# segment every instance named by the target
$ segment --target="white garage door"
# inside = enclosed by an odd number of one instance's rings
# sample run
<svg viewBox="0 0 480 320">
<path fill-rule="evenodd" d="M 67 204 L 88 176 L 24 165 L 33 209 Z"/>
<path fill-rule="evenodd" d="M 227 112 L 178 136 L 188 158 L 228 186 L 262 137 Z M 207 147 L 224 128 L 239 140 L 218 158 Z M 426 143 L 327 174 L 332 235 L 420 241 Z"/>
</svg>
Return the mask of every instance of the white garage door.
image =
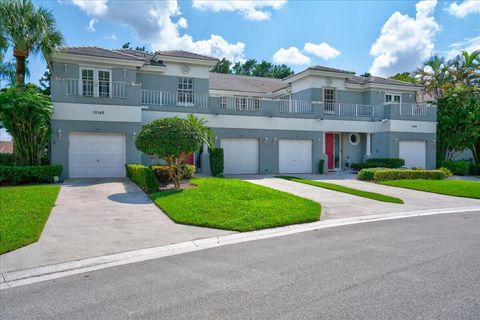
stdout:
<svg viewBox="0 0 480 320">
<path fill-rule="evenodd" d="M 399 141 L 399 158 L 404 159 L 405 161 L 405 166 L 409 168 L 418 167 L 425 168 L 426 162 L 426 145 L 425 141 Z"/>
<path fill-rule="evenodd" d="M 236 138 L 221 138 L 221 146 L 224 151 L 224 174 L 258 174 L 258 139 Z"/>
<path fill-rule="evenodd" d="M 279 173 L 312 173 L 312 140 L 299 140 L 279 139 Z"/>
<path fill-rule="evenodd" d="M 79 132 L 79 133 L 69 133 L 69 178 L 89 178 L 112 177 L 125 177 L 126 150 L 126 142 L 124 134 L 94 133 Z"/>
</svg>

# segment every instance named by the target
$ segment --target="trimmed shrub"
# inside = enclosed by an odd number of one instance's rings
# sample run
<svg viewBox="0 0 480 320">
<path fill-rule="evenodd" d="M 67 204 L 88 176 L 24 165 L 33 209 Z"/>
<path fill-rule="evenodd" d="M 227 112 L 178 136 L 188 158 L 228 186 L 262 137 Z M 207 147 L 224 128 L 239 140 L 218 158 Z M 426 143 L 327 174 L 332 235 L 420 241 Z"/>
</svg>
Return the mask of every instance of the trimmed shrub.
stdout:
<svg viewBox="0 0 480 320">
<path fill-rule="evenodd" d="M 391 180 L 421 179 L 432 180 L 442 180 L 447 178 L 447 174 L 443 171 L 439 170 L 422 170 L 400 169 L 385 169 L 383 170 L 376 170 L 374 174 L 374 180 L 375 182 Z"/>
<path fill-rule="evenodd" d="M 126 176 L 130 179 L 135 183 L 143 190 L 148 193 L 152 193 L 153 192 L 158 191 L 159 186 L 154 171 L 150 168 L 141 164 L 126 164 Z"/>
<path fill-rule="evenodd" d="M 170 173 L 169 175 L 170 170 L 172 170 L 170 166 L 166 165 L 154 165 L 156 166 L 151 166 L 151 168 L 154 172 L 158 182 L 161 186 L 164 186 L 168 184 L 170 180 Z"/>
<path fill-rule="evenodd" d="M 373 181 L 375 172 L 379 170 L 384 170 L 388 168 L 364 168 L 359 171 L 357 175 L 357 179 L 360 180 L 369 181 Z"/>
<path fill-rule="evenodd" d="M 455 175 L 462 175 L 460 176 L 468 175 L 469 173 L 470 161 L 460 160 L 458 161 L 447 161 L 443 162 L 442 166 L 448 169 Z"/>
<path fill-rule="evenodd" d="M 171 166 L 165 165 L 154 165 L 156 166 L 151 166 L 151 168 L 154 172 L 159 184 L 163 186 L 167 185 L 171 180 L 170 173 L 171 170 L 173 170 Z M 182 165 L 182 179 L 190 179 L 194 177 L 195 171 L 195 166 L 193 165 L 186 164 Z"/>
<path fill-rule="evenodd" d="M 191 179 L 194 177 L 195 173 L 195 167 L 194 165 L 186 164 L 182 166 L 183 175 L 183 179 Z"/>
<path fill-rule="evenodd" d="M 445 173 L 446 177 L 448 177 L 452 176 L 452 172 L 447 168 L 443 167 L 436 169 Z"/>
<path fill-rule="evenodd" d="M 372 168 L 372 164 L 374 167 L 395 168 L 399 168 L 405 165 L 405 161 L 403 159 L 397 158 L 369 158 L 371 159 L 367 159 L 365 163 Z"/>
<path fill-rule="evenodd" d="M 46 183 L 50 183 L 54 182 L 54 178 L 60 176 L 63 169 L 62 165 L 47 165 L 43 166 L 0 166 L 0 185 L 16 185 L 27 184 Z"/>
<path fill-rule="evenodd" d="M 469 174 L 472 175 L 480 175 L 480 163 L 474 164 L 475 163 L 470 163 L 469 170 Z"/>
<path fill-rule="evenodd" d="M 0 166 L 13 166 L 14 164 L 14 158 L 13 154 L 5 153 L 4 154 L 0 154 Z"/>
<path fill-rule="evenodd" d="M 320 160 L 319 161 L 318 168 L 319 174 L 323 174 L 324 172 L 324 165 L 325 161 L 326 160 L 322 159 Z"/>
<path fill-rule="evenodd" d="M 210 162 L 211 174 L 216 177 L 221 176 L 223 175 L 224 167 L 224 156 L 223 149 L 221 148 L 212 148 L 210 151 Z"/>
<path fill-rule="evenodd" d="M 369 168 L 399 168 L 403 166 L 404 166 L 405 162 L 403 159 L 395 158 L 369 158 L 371 159 L 367 159 L 364 163 L 352 163 L 350 167 L 354 170 L 357 171 L 361 171 L 362 169 Z"/>
</svg>

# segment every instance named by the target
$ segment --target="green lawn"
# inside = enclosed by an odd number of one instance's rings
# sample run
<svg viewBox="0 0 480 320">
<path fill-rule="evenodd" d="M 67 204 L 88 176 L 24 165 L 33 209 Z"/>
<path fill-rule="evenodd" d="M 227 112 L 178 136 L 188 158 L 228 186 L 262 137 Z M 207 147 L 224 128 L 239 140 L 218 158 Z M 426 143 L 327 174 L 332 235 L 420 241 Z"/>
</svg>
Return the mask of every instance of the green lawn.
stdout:
<svg viewBox="0 0 480 320">
<path fill-rule="evenodd" d="M 473 198 L 480 199 L 480 182 L 474 181 L 450 180 L 393 180 L 389 181 L 385 181 L 379 182 L 380 184 L 411 189 L 430 192 L 453 196 Z"/>
<path fill-rule="evenodd" d="M 296 182 L 314 186 L 326 189 L 345 193 L 353 195 L 371 199 L 379 201 L 400 204 L 404 204 L 403 200 L 398 198 L 388 196 L 381 194 L 360 190 L 347 187 L 335 184 L 323 182 L 304 179 L 296 177 L 288 176 L 277 176 L 280 178 Z"/>
<path fill-rule="evenodd" d="M 293 224 L 317 221 L 320 217 L 321 206 L 316 202 L 272 189 L 236 179 L 210 178 L 197 178 L 190 181 L 197 186 L 189 189 L 153 193 L 151 197 L 157 205 L 177 223 L 239 231 L 249 231 Z"/>
<path fill-rule="evenodd" d="M 52 208 L 56 200 L 60 187 L 48 185 L 36 185 L 34 186 L 0 187 L 0 254 L 13 250 L 37 241 L 49 216 Z"/>
</svg>

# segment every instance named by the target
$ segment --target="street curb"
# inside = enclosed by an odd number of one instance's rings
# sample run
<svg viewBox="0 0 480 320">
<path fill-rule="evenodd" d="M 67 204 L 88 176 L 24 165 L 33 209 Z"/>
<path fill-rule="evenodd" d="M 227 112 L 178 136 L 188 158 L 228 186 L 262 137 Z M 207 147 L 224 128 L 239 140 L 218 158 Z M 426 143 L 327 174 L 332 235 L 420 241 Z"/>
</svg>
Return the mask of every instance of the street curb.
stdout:
<svg viewBox="0 0 480 320">
<path fill-rule="evenodd" d="M 293 225 L 256 231 L 233 234 L 190 241 L 174 244 L 124 252 L 115 254 L 50 265 L 15 271 L 1 273 L 0 282 L 0 290 L 6 289 L 39 282 L 92 271 L 170 256 L 233 244 L 276 237 L 310 231 L 327 228 L 378 221 L 441 214 L 471 212 L 480 211 L 480 206 L 449 209 L 422 210 L 373 215 L 329 220 L 322 220 L 317 222 Z"/>
</svg>

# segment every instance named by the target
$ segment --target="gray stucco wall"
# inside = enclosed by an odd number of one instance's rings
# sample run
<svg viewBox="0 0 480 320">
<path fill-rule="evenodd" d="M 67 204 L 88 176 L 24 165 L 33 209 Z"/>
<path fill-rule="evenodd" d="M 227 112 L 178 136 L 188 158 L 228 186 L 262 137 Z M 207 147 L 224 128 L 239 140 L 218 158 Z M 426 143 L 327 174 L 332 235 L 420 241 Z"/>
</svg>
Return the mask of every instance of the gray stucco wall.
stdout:
<svg viewBox="0 0 480 320">
<path fill-rule="evenodd" d="M 373 133 L 371 142 L 372 146 L 372 151 L 371 158 L 399 158 L 399 141 L 405 140 L 426 141 L 426 169 L 436 169 L 436 143 L 435 145 L 436 134 L 432 133 L 385 132 Z"/>
<path fill-rule="evenodd" d="M 137 81 L 142 84 L 142 89 L 155 90 L 177 92 L 178 88 L 179 77 L 175 76 L 157 75 L 142 73 L 137 73 Z M 193 78 L 193 89 L 195 93 L 202 94 L 209 94 L 209 83 L 208 79 Z"/>
<path fill-rule="evenodd" d="M 52 120 L 51 148 L 50 155 L 52 164 L 60 164 L 63 166 L 63 170 L 61 178 L 64 179 L 69 177 L 69 132 L 97 132 L 120 133 L 124 133 L 126 136 L 126 163 L 141 163 L 142 159 L 141 154 L 136 148 L 134 144 L 134 140 L 132 135 L 134 131 L 137 133 L 141 130 L 141 123 L 119 122 L 82 121 Z M 58 137 L 58 132 L 59 128 L 62 131 L 61 138 Z"/>
<path fill-rule="evenodd" d="M 326 159 L 325 155 L 322 153 L 323 147 L 323 132 L 290 131 L 274 130 L 228 129 L 222 128 L 213 128 L 214 132 L 217 137 L 216 142 L 216 146 L 220 148 L 221 138 L 255 138 L 259 139 L 259 174 L 271 174 L 278 173 L 279 169 L 279 139 L 305 139 L 312 140 L 312 172 L 318 173 L 318 164 L 320 159 Z M 268 142 L 266 143 L 262 140 L 266 137 L 268 138 Z M 273 142 L 273 138 L 277 138 L 277 142 Z"/>
<path fill-rule="evenodd" d="M 344 167 L 347 161 L 348 161 L 350 165 L 353 163 L 360 163 L 364 161 L 364 157 L 366 152 L 366 135 L 362 133 L 359 133 L 360 140 L 358 144 L 355 145 L 350 142 L 350 133 L 343 133 L 343 143 L 342 147 L 343 155 L 342 155 Z"/>
</svg>

